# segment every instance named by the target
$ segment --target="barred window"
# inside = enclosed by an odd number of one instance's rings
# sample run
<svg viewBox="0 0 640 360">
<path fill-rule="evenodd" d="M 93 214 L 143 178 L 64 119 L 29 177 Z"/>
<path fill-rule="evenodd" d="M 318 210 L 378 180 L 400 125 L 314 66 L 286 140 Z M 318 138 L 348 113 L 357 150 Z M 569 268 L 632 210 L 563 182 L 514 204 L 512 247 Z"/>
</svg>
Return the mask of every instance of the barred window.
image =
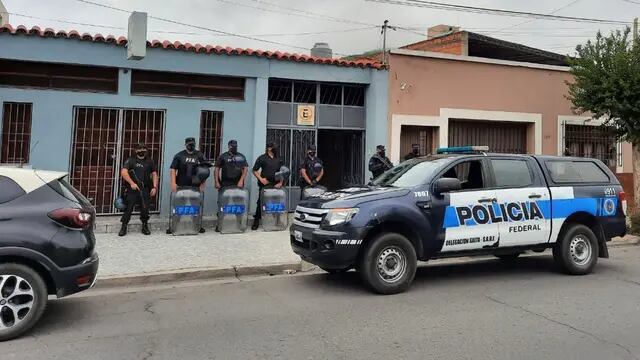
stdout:
<svg viewBox="0 0 640 360">
<path fill-rule="evenodd" d="M 18 164 L 29 163 L 30 144 L 32 116 L 32 103 L 22 103 L 4 102 L 3 107 L 2 136 L 0 141 L 1 147 L 0 164 Z"/>
<path fill-rule="evenodd" d="M 215 111 L 207 111 L 205 110 L 201 112 L 200 133 L 200 150 L 206 159 L 215 161 L 219 155 L 221 150 L 223 112 Z"/>
</svg>

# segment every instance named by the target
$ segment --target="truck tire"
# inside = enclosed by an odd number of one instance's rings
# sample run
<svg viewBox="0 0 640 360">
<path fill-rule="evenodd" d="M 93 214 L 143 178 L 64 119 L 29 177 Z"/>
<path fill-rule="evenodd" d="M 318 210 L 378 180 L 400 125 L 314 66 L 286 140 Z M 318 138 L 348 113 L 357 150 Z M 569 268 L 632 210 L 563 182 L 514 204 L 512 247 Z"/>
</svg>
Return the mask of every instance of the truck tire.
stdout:
<svg viewBox="0 0 640 360">
<path fill-rule="evenodd" d="M 30 329 L 39 321 L 45 310 L 47 303 L 47 287 L 41 276 L 31 268 L 21 264 L 11 263 L 0 264 L 0 342 L 9 340 L 17 337 L 23 334 Z"/>
<path fill-rule="evenodd" d="M 571 224 L 563 231 L 553 249 L 554 260 L 564 272 L 574 275 L 584 275 L 590 273 L 597 263 L 599 250 L 597 238 L 590 228 L 581 224 Z"/>
<path fill-rule="evenodd" d="M 369 242 L 361 259 L 358 270 L 364 282 L 374 291 L 380 294 L 394 294 L 402 292 L 408 289 L 415 276 L 417 265 L 417 258 L 415 250 L 411 242 L 405 237 L 396 233 L 384 233 L 378 235 Z"/>
</svg>

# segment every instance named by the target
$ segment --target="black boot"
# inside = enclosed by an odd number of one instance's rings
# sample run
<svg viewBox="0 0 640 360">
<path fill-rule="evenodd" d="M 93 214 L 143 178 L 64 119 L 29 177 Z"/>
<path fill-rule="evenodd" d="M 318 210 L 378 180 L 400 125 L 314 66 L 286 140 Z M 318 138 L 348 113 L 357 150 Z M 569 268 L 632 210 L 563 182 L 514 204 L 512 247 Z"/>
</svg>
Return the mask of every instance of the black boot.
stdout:
<svg viewBox="0 0 640 360">
<path fill-rule="evenodd" d="M 127 224 L 125 224 L 123 223 L 120 230 L 118 234 L 118 236 L 122 237 L 126 235 L 127 233 Z"/>
<path fill-rule="evenodd" d="M 151 234 L 150 230 L 148 226 L 148 222 L 147 224 L 146 222 L 142 224 L 142 226 L 141 230 L 142 234 L 146 235 L 150 235 Z"/>
<path fill-rule="evenodd" d="M 253 230 L 257 230 L 259 227 L 259 221 L 260 223 L 259 219 L 254 219 L 251 229 Z"/>
</svg>

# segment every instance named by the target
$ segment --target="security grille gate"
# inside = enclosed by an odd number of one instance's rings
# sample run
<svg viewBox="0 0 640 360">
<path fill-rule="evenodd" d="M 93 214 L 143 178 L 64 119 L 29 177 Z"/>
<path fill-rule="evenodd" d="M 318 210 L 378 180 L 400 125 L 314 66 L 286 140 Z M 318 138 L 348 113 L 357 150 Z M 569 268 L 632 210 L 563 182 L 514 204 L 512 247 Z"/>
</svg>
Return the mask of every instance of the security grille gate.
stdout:
<svg viewBox="0 0 640 360">
<path fill-rule="evenodd" d="M 622 161 L 617 154 L 621 155 L 621 151 L 617 151 L 618 145 L 614 134 L 612 130 L 603 126 L 568 124 L 564 123 L 562 125 L 564 145 L 564 151 L 563 155 L 580 157 L 595 158 L 602 161 L 615 172 L 616 166 Z"/>
<path fill-rule="evenodd" d="M 466 120 L 455 120 L 451 119 L 449 123 L 449 127 L 448 146 L 480 145 L 487 146 L 491 152 L 500 153 L 510 153 L 523 154 L 527 152 L 527 124 L 512 122 L 505 122 Z"/>
<path fill-rule="evenodd" d="M 113 206 L 114 199 L 121 194 L 124 185 L 120 177 L 119 172 L 127 158 L 134 155 L 136 144 L 144 142 L 148 149 L 148 156 L 158 165 L 159 177 L 162 163 L 165 112 L 161 110 L 101 108 L 87 107 L 74 107 L 74 123 L 72 139 L 71 166 L 70 179 L 73 186 L 92 201 L 98 214 L 114 214 L 118 211 Z M 157 211 L 160 198 L 160 194 L 151 200 L 150 211 Z"/>
<path fill-rule="evenodd" d="M 22 164 L 29 163 L 31 132 L 32 103 L 20 103 L 4 102 L 2 110 L 2 121 L 0 124 L 1 133 L 0 144 L 0 164 Z"/>
</svg>

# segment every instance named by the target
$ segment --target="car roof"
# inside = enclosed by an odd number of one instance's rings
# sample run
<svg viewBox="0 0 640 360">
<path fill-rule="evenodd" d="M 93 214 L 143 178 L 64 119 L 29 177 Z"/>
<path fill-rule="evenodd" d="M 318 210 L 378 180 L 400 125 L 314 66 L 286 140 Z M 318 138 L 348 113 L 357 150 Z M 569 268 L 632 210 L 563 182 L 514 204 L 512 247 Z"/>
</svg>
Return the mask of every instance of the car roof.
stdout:
<svg viewBox="0 0 640 360">
<path fill-rule="evenodd" d="M 52 181 L 65 177 L 68 173 L 61 172 L 42 170 L 24 168 L 8 167 L 0 167 L 0 176 L 4 176 L 9 178 L 18 184 L 27 193 L 31 192 Z"/>
</svg>

